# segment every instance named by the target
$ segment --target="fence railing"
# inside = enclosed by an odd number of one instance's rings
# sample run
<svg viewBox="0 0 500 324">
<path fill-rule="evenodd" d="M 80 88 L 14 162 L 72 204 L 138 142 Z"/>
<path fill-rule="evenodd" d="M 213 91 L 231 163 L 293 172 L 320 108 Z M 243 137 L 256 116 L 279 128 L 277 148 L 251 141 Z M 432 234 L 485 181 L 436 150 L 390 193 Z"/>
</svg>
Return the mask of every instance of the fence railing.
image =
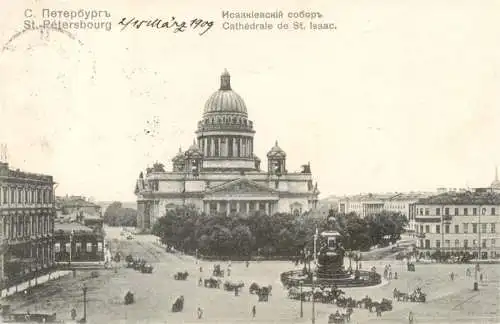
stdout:
<svg viewBox="0 0 500 324">
<path fill-rule="evenodd" d="M 335 285 L 339 287 L 363 287 L 376 285 L 381 283 L 381 275 L 372 271 L 358 270 L 360 275 L 358 279 L 350 278 L 335 279 L 321 278 L 317 278 L 314 283 L 318 286 L 322 285 L 331 286 Z M 302 270 L 294 270 L 282 273 L 280 277 L 281 281 L 284 286 L 294 286 L 298 287 L 302 281 L 303 286 L 307 287 L 312 285 L 311 279 L 301 279 L 297 277 L 306 275 Z"/>
</svg>

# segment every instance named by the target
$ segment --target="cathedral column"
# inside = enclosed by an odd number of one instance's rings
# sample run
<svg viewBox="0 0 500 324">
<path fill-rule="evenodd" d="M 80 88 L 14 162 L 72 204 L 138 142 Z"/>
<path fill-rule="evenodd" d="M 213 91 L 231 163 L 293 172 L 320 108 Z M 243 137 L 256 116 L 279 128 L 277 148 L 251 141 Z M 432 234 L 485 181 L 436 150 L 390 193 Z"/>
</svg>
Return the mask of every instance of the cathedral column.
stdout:
<svg viewBox="0 0 500 324">
<path fill-rule="evenodd" d="M 230 201 L 226 201 L 226 216 L 229 216 L 230 210 L 231 204 L 230 206 Z"/>
<path fill-rule="evenodd" d="M 236 203 L 236 210 L 238 214 L 240 211 L 240 203 L 238 200 Z"/>
<path fill-rule="evenodd" d="M 215 147 L 215 143 L 214 138 L 210 138 L 210 149 L 209 156 L 214 156 Z"/>
<path fill-rule="evenodd" d="M 269 210 L 270 212 L 269 206 L 269 202 L 266 202 L 265 205 L 265 211 L 268 216 L 270 216 Z"/>
<path fill-rule="evenodd" d="M 250 210 L 250 203 L 248 202 L 246 202 L 246 213 L 249 214 Z"/>
<path fill-rule="evenodd" d="M 218 200 L 216 204 L 217 204 L 216 210 L 218 211 L 216 212 L 220 212 L 220 203 Z"/>
<path fill-rule="evenodd" d="M 237 142 L 237 137 L 233 136 L 232 139 L 233 139 L 232 143 L 233 149 L 232 148 L 233 152 L 233 157 L 238 157 Z"/>
</svg>

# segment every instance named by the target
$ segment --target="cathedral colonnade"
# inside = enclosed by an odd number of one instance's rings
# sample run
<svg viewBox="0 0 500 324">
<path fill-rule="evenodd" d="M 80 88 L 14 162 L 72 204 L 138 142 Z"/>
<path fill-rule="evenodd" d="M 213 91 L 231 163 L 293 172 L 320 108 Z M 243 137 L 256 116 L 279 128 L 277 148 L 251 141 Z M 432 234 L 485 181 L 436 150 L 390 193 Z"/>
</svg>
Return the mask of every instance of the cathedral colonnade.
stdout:
<svg viewBox="0 0 500 324">
<path fill-rule="evenodd" d="M 203 202 L 203 212 L 207 214 L 224 213 L 228 215 L 231 213 L 250 213 L 260 211 L 268 215 L 274 214 L 278 209 L 278 199 L 259 199 L 251 198 L 245 199 L 241 197 L 235 197 L 234 199 L 222 198 L 206 198 Z"/>
</svg>

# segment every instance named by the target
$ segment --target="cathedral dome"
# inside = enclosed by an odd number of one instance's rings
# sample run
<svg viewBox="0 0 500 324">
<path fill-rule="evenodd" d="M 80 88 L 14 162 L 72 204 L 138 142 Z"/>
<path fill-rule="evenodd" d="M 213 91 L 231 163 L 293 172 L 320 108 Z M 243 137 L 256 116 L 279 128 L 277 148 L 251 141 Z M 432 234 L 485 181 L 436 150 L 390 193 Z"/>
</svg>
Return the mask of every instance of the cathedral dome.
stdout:
<svg viewBox="0 0 500 324">
<path fill-rule="evenodd" d="M 268 153 L 267 156 L 268 158 L 277 157 L 282 157 L 282 158 L 286 157 L 286 155 L 285 151 L 278 146 L 278 142 L 276 140 L 275 144 Z"/>
<path fill-rule="evenodd" d="M 181 148 L 179 148 L 179 150 L 175 157 L 171 160 L 175 162 L 176 161 L 184 160 L 184 153 L 183 153 Z"/>
<path fill-rule="evenodd" d="M 229 74 L 226 69 L 221 76 L 221 82 L 220 89 L 212 94 L 207 101 L 204 108 L 204 115 L 208 114 L 217 113 L 232 113 L 241 114 L 247 117 L 247 109 L 245 104 L 243 100 L 240 95 L 239 95 L 231 89 L 230 78 Z"/>
<path fill-rule="evenodd" d="M 203 153 L 202 152 L 199 148 L 195 141 L 193 141 L 193 143 L 189 149 L 184 153 L 185 158 L 201 157 L 199 158 L 203 157 Z"/>
</svg>

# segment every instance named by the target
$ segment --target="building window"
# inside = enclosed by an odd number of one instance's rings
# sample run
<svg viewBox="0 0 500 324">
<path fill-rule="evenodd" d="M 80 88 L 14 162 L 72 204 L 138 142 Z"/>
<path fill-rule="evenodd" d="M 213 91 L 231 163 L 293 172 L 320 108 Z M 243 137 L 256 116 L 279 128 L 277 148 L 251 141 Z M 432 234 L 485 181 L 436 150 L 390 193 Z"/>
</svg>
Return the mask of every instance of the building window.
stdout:
<svg viewBox="0 0 500 324">
<path fill-rule="evenodd" d="M 86 247 L 86 251 L 87 253 L 91 253 L 92 251 L 92 243 L 87 243 Z"/>
<path fill-rule="evenodd" d="M 69 253 L 71 249 L 71 247 L 70 243 L 66 243 L 65 246 L 65 251 Z"/>
<path fill-rule="evenodd" d="M 458 242 L 460 242 L 457 238 L 455 241 L 455 248 L 459 248 L 460 247 L 460 243 Z"/>
<path fill-rule="evenodd" d="M 481 226 L 481 231 L 482 233 L 486 233 L 487 231 L 487 225 L 486 223 L 482 223 Z"/>
<path fill-rule="evenodd" d="M 483 239 L 482 242 L 482 247 L 485 248 L 486 248 L 486 239 Z"/>
<path fill-rule="evenodd" d="M 449 234 L 450 230 L 450 226 L 449 225 L 445 225 L 445 233 L 448 234 Z"/>
<path fill-rule="evenodd" d="M 430 213 L 430 212 L 429 208 L 425 208 L 425 214 L 427 217 Z"/>
<path fill-rule="evenodd" d="M 445 208 L 445 209 L 444 212 L 445 210 L 445 215 L 449 215 L 449 208 Z"/>
<path fill-rule="evenodd" d="M 477 208 L 473 208 L 472 212 L 473 216 L 476 216 L 477 214 Z"/>
<path fill-rule="evenodd" d="M 430 240 L 426 239 L 428 240 L 425 240 L 425 248 L 428 249 L 430 248 Z"/>
<path fill-rule="evenodd" d="M 477 224 L 472 224 L 472 231 L 473 233 L 477 233 Z"/>
<path fill-rule="evenodd" d="M 425 227 L 425 231 L 426 233 L 430 233 L 430 225 L 426 225 Z"/>
<path fill-rule="evenodd" d="M 490 225 L 491 231 L 491 233 L 495 233 L 496 231 L 495 227 L 495 223 L 491 223 Z"/>
<path fill-rule="evenodd" d="M 476 247 L 477 245 L 477 241 L 475 238 L 473 241 L 473 247 Z"/>
<path fill-rule="evenodd" d="M 76 245 L 76 253 L 80 253 L 82 249 L 82 244 L 81 242 L 77 242 Z"/>
<path fill-rule="evenodd" d="M 468 208 L 464 208 L 464 216 L 468 216 Z"/>
<path fill-rule="evenodd" d="M 55 242 L 54 249 L 57 254 L 58 253 L 60 252 L 60 244 L 58 241 L 56 244 Z"/>
<path fill-rule="evenodd" d="M 441 231 L 440 225 L 436 225 L 436 232 L 438 235 Z"/>
<path fill-rule="evenodd" d="M 467 234 L 468 232 L 468 223 L 463 223 L 463 233 Z"/>
<path fill-rule="evenodd" d="M 420 225 L 420 233 L 424 233 L 424 229 L 423 225 Z"/>
<path fill-rule="evenodd" d="M 440 240 L 436 240 L 436 248 L 440 249 L 439 248 L 441 247 L 441 243 Z"/>
<path fill-rule="evenodd" d="M 455 229 L 455 233 L 458 234 L 459 232 L 459 225 L 455 225 L 454 227 Z"/>
<path fill-rule="evenodd" d="M 459 208 L 455 208 L 455 213 L 453 214 L 458 215 L 459 215 Z"/>
<path fill-rule="evenodd" d="M 436 215 L 439 216 L 440 214 L 440 208 L 436 208 Z"/>
<path fill-rule="evenodd" d="M 468 240 L 466 240 L 468 239 L 464 240 L 464 248 L 467 249 L 468 247 Z"/>
<path fill-rule="evenodd" d="M 496 214 L 496 210 L 493 206 L 493 208 L 491 208 L 491 215 L 495 215 Z"/>
<path fill-rule="evenodd" d="M 98 242 L 98 252 L 103 252 L 103 243 L 102 242 Z"/>
<path fill-rule="evenodd" d="M 491 239 L 491 247 L 495 247 L 496 242 L 495 239 Z"/>
<path fill-rule="evenodd" d="M 423 216 L 423 208 L 420 208 L 420 215 Z"/>
</svg>

